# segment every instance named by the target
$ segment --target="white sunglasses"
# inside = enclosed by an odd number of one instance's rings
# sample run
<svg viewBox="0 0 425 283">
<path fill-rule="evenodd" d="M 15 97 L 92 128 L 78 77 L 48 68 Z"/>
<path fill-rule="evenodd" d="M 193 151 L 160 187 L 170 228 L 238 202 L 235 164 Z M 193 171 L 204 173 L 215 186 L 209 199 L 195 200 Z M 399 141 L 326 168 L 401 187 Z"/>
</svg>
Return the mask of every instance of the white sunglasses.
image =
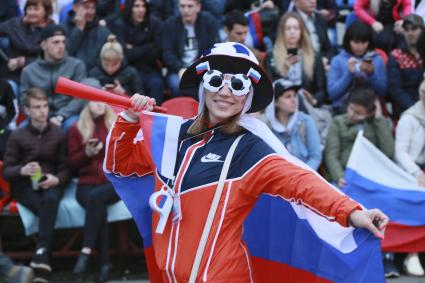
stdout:
<svg viewBox="0 0 425 283">
<path fill-rule="evenodd" d="M 210 70 L 204 74 L 202 84 L 203 82 L 203 87 L 207 90 L 211 92 L 218 92 L 223 87 L 225 83 L 227 83 L 232 93 L 236 96 L 243 96 L 248 94 L 252 86 L 251 80 L 249 79 L 247 75 L 241 74 L 235 74 L 229 79 L 224 79 L 224 74 L 217 70 Z"/>
</svg>

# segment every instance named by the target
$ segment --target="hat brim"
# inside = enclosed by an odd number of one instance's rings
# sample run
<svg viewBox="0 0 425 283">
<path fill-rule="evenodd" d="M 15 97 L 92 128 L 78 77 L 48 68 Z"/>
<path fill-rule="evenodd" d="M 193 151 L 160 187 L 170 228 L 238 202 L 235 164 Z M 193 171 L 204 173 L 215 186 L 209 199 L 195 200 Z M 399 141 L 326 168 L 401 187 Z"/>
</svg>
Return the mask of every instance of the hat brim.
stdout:
<svg viewBox="0 0 425 283">
<path fill-rule="evenodd" d="M 285 92 L 292 90 L 296 92 L 298 92 L 302 87 L 299 85 L 294 85 L 286 88 L 280 87 L 279 88 L 275 87 L 275 96 L 276 98 L 279 97 Z"/>
<path fill-rule="evenodd" d="M 264 109 L 271 103 L 274 93 L 273 85 L 266 72 L 259 66 L 247 59 L 224 55 L 212 55 L 210 56 L 202 57 L 192 64 L 184 73 L 180 81 L 180 91 L 182 94 L 197 98 L 198 94 L 199 86 L 202 80 L 203 73 L 198 75 L 196 71 L 196 66 L 203 62 L 208 61 L 211 70 L 218 70 L 223 73 L 236 74 L 240 73 L 243 74 L 247 74 L 248 70 L 252 68 L 260 73 L 261 77 L 258 83 L 252 82 L 254 93 L 252 103 L 250 109 L 246 112 L 250 113 L 257 112 Z"/>
</svg>

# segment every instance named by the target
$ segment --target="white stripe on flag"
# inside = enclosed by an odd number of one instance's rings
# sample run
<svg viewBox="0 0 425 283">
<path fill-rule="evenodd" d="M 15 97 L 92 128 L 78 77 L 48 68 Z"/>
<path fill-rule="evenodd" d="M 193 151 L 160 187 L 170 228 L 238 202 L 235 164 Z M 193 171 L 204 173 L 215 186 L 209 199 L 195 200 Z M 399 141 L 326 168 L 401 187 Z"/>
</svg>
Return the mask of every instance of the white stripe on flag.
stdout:
<svg viewBox="0 0 425 283">
<path fill-rule="evenodd" d="M 174 179 L 174 169 L 175 165 L 178 146 L 178 139 L 181 126 L 183 122 L 182 117 L 170 115 L 167 115 L 168 119 L 166 127 L 166 135 L 164 143 L 164 149 L 162 157 L 161 170 L 161 174 L 167 178 Z"/>
<path fill-rule="evenodd" d="M 314 230 L 318 237 L 342 252 L 347 253 L 353 251 L 357 246 L 354 241 L 353 234 L 354 228 L 350 227 L 346 228 L 341 226 L 335 222 L 330 222 L 325 218 L 305 207 L 291 203 L 291 204 L 299 218 L 306 219 Z M 247 115 L 243 115 L 239 123 L 243 127 L 260 137 L 278 154 L 290 162 L 298 166 L 315 174 L 320 178 L 324 180 L 320 175 L 308 166 L 288 152 L 281 142 L 271 131 L 266 124 L 256 118 Z M 328 185 L 340 194 L 345 194 L 330 184 Z"/>
<path fill-rule="evenodd" d="M 343 253 L 348 253 L 353 251 L 357 246 L 357 245 L 353 236 L 353 228 L 351 227 L 346 228 L 341 226 L 335 222 L 330 222 L 325 218 L 321 216 L 309 209 L 301 205 L 298 205 L 292 202 L 291 201 L 291 205 L 298 217 L 298 218 L 307 220 L 315 232 L 317 236 L 329 244 Z"/>
<path fill-rule="evenodd" d="M 358 173 L 360 175 L 370 180 L 388 187 L 404 190 L 417 190 L 422 192 L 425 190 L 418 186 L 414 177 L 410 175 L 398 166 L 368 140 L 364 137 L 361 131 L 357 136 L 348 162 L 347 167 Z"/>
</svg>

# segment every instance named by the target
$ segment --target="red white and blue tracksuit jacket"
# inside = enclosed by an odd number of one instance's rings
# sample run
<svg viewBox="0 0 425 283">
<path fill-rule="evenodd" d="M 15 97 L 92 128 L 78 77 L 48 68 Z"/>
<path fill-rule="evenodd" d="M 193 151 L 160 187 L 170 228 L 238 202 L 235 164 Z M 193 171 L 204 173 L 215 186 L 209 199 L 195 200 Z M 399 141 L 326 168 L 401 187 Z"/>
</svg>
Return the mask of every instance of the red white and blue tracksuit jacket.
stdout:
<svg viewBox="0 0 425 283">
<path fill-rule="evenodd" d="M 260 138 L 245 130 L 245 134 L 239 143 L 233 157 L 224 189 L 222 194 L 200 266 L 196 282 L 226 283 L 231 282 L 252 282 L 254 277 L 247 248 L 242 239 L 242 225 L 261 193 L 280 197 L 285 200 L 303 204 L 331 221 L 335 221 L 344 226 L 348 226 L 348 217 L 352 211 L 361 208 L 357 203 L 329 188 L 328 184 L 313 173 L 305 170 L 291 163 L 276 153 Z M 169 219 L 163 234 L 153 234 L 153 243 L 156 261 L 161 271 L 165 282 L 188 282 L 198 245 L 211 204 L 226 155 L 231 145 L 239 134 L 225 134 L 216 129 L 202 138 L 191 138 L 181 142 L 177 157 L 174 191 L 180 193 L 182 220 L 174 223 Z M 155 172 L 157 191 L 168 181 L 147 165 L 147 153 L 142 141 L 135 139 L 140 127 L 138 123 L 131 123 L 119 117 L 110 134 L 109 144 L 105 162 L 107 171 L 124 176 L 149 174 Z M 180 136 L 182 140 L 187 136 L 186 132 L 192 121 L 189 121 L 182 125 Z M 159 217 L 155 212 L 153 218 L 153 228 L 157 225 Z"/>
</svg>

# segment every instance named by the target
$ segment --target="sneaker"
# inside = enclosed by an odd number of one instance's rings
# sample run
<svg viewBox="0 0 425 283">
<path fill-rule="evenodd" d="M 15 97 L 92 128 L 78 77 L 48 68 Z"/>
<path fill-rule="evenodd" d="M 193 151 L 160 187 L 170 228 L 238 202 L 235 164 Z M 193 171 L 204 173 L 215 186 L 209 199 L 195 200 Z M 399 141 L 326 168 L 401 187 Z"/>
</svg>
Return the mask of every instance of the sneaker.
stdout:
<svg viewBox="0 0 425 283">
<path fill-rule="evenodd" d="M 45 269 L 36 269 L 33 281 L 35 283 L 49 283 L 51 280 L 51 272 Z"/>
<path fill-rule="evenodd" d="M 400 277 L 400 273 L 399 272 L 395 266 L 393 261 L 388 259 L 384 259 L 384 269 L 385 277 L 388 278 L 396 278 Z"/>
<path fill-rule="evenodd" d="M 49 272 L 53 271 L 52 270 L 51 267 L 49 263 L 49 256 L 47 250 L 44 248 L 38 248 L 30 264 L 30 266 L 34 269 L 39 270 L 37 269 L 45 270 Z"/>
<path fill-rule="evenodd" d="M 14 266 L 10 272 L 9 273 L 7 282 L 10 283 L 28 283 L 32 282 L 34 273 L 32 269 L 28 267 L 24 266 Z"/>
<path fill-rule="evenodd" d="M 404 261 L 404 265 L 406 272 L 408 275 L 417 276 L 422 276 L 424 275 L 424 271 L 420 263 L 417 253 L 411 253 L 413 254 L 409 254 Z"/>
<path fill-rule="evenodd" d="M 99 276 L 97 280 L 97 282 L 102 283 L 107 282 L 109 279 L 112 267 L 111 264 L 102 264 L 100 267 Z"/>
<path fill-rule="evenodd" d="M 83 253 L 82 252 L 79 256 L 75 265 L 72 272 L 73 278 L 75 282 L 83 282 L 84 280 L 84 276 L 86 272 L 89 259 L 90 255 Z"/>
</svg>

